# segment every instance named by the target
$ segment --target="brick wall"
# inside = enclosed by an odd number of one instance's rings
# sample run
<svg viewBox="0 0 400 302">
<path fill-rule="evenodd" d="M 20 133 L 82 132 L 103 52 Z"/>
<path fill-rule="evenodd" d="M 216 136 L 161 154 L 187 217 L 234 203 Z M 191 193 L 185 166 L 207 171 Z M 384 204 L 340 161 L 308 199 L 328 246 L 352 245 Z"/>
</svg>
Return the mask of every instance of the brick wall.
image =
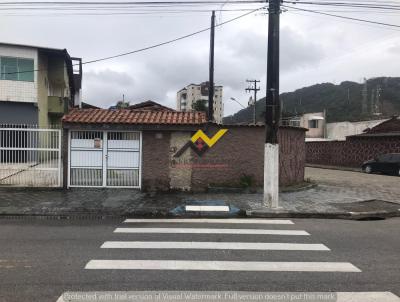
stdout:
<svg viewBox="0 0 400 302">
<path fill-rule="evenodd" d="M 224 185 L 239 186 L 241 177 L 244 175 L 251 176 L 255 182 L 255 186 L 263 187 L 264 159 L 265 131 L 263 127 L 240 127 L 234 126 L 228 128 L 229 130 L 221 140 L 201 157 L 197 157 L 196 163 L 201 164 L 207 164 L 216 165 L 216 167 L 209 169 L 195 166 L 192 173 L 192 183 L 193 189 L 198 188 L 203 188 L 209 185 Z M 279 132 L 280 154 L 280 185 L 290 185 L 304 181 L 305 149 L 305 131 L 301 129 L 289 128 L 281 128 Z M 210 133 L 214 133 L 217 131 L 210 129 Z"/>
<path fill-rule="evenodd" d="M 170 147 L 170 132 L 162 131 L 163 132 L 151 131 L 143 131 L 142 136 L 142 187 L 146 190 L 168 190 L 170 185 L 169 165 L 170 165 L 169 157 Z"/>
<path fill-rule="evenodd" d="M 174 179 L 178 175 L 182 175 L 178 170 L 183 169 L 184 174 L 191 177 L 190 190 L 199 191 L 206 189 L 209 185 L 218 186 L 239 186 L 241 177 L 245 175 L 250 176 L 254 181 L 255 186 L 262 187 L 263 185 L 265 131 L 263 127 L 228 126 L 228 132 L 211 148 L 204 153 L 201 157 L 188 149 L 182 158 L 172 162 L 172 156 L 175 151 L 176 138 L 171 140 L 171 132 L 163 132 L 163 138 L 156 139 L 156 131 L 143 131 L 143 186 L 144 190 L 176 188 L 178 182 Z M 279 135 L 280 147 L 280 185 L 288 185 L 304 181 L 305 149 L 305 130 L 285 127 L 280 129 Z M 206 132 L 210 137 L 220 129 L 212 125 Z M 186 184 L 184 189 L 190 188 Z"/>
<path fill-rule="evenodd" d="M 389 153 L 400 153 L 400 136 L 396 137 L 391 137 L 379 136 L 377 137 L 353 137 L 349 138 L 345 141 L 317 142 L 306 142 L 306 162 L 309 164 L 314 164 L 351 167 L 360 167 L 364 161 L 372 159 L 380 154 Z"/>
</svg>

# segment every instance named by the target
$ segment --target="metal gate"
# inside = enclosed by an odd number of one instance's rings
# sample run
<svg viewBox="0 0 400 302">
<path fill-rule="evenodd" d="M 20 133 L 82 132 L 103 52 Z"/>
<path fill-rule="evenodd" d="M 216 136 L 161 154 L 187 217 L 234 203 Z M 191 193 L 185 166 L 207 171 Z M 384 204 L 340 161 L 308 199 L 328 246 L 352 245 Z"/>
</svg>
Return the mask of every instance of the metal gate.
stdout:
<svg viewBox="0 0 400 302">
<path fill-rule="evenodd" d="M 96 131 L 71 131 L 69 138 L 69 181 L 68 186 L 73 187 L 120 187 L 141 188 L 141 132 Z"/>
<path fill-rule="evenodd" d="M 0 128 L 0 185 L 14 186 L 51 187 L 57 187 L 61 186 L 61 130 L 57 129 L 48 129 L 26 128 L 19 125 L 12 127 Z"/>
</svg>

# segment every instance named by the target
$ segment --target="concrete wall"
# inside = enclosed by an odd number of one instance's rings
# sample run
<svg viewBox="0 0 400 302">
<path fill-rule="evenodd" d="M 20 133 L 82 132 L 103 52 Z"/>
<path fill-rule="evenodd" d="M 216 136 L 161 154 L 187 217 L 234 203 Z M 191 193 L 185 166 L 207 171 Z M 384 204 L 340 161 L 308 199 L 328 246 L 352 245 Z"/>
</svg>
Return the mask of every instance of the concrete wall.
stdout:
<svg viewBox="0 0 400 302">
<path fill-rule="evenodd" d="M 365 129 L 373 127 L 385 121 L 386 120 L 370 120 L 372 121 L 351 122 L 347 122 L 327 123 L 327 138 L 334 140 L 346 140 L 346 136 L 362 134 Z"/>
<path fill-rule="evenodd" d="M 355 137 L 349 138 L 345 141 L 317 142 L 306 142 L 306 162 L 309 164 L 313 164 L 348 167 L 361 167 L 362 162 L 372 159 L 378 155 L 388 153 L 400 153 L 400 136 L 396 137 L 388 137 L 383 136 L 379 137 Z"/>
<path fill-rule="evenodd" d="M 37 76 L 38 72 L 34 72 L 34 82 L 4 80 L 0 80 L 0 101 L 25 102 L 37 103 Z M 13 57 L 32 59 L 34 60 L 34 69 L 38 69 L 38 51 L 34 48 L 5 45 L 0 44 L 0 56 Z"/>
</svg>

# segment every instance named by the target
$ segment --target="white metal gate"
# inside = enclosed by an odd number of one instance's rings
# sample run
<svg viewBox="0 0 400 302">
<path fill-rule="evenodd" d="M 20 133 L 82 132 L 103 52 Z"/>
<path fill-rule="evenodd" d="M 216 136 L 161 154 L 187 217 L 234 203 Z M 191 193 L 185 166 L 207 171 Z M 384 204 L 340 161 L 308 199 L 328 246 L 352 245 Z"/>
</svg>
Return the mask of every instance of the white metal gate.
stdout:
<svg viewBox="0 0 400 302">
<path fill-rule="evenodd" d="M 0 185 L 13 186 L 53 187 L 61 186 L 61 129 L 48 129 L 24 128 L 20 126 L 13 127 L 0 128 Z"/>
<path fill-rule="evenodd" d="M 122 187 L 141 188 L 141 132 L 96 131 L 71 131 L 69 139 L 69 174 L 68 178 L 70 187 Z"/>
</svg>

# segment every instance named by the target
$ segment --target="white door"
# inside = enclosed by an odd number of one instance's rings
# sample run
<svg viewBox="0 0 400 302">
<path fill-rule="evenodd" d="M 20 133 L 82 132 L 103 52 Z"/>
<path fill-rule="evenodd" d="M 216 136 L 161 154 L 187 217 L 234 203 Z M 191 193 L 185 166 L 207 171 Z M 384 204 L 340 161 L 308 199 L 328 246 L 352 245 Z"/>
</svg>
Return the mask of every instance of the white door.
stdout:
<svg viewBox="0 0 400 302">
<path fill-rule="evenodd" d="M 141 184 L 141 132 L 95 131 L 70 131 L 70 138 L 69 187 L 123 187 L 140 188 Z"/>
</svg>

